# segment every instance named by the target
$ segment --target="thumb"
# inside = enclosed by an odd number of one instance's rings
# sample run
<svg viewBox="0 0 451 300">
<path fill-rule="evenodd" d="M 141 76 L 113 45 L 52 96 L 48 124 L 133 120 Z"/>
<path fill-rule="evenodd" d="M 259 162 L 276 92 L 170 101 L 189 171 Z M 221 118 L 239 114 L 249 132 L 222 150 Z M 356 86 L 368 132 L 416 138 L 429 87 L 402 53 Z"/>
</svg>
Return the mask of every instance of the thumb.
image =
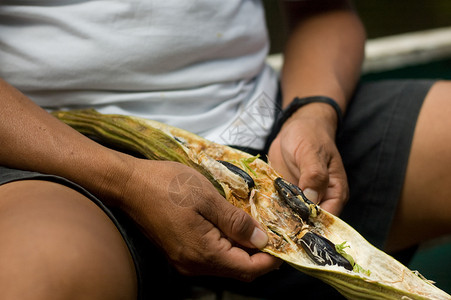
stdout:
<svg viewBox="0 0 451 300">
<path fill-rule="evenodd" d="M 234 206 L 222 198 L 216 202 L 217 208 L 211 217 L 204 216 L 217 226 L 227 237 L 243 246 L 250 248 L 256 248 L 261 249 L 266 246 L 268 240 L 268 236 L 261 228 L 257 221 L 244 211 Z"/>
</svg>

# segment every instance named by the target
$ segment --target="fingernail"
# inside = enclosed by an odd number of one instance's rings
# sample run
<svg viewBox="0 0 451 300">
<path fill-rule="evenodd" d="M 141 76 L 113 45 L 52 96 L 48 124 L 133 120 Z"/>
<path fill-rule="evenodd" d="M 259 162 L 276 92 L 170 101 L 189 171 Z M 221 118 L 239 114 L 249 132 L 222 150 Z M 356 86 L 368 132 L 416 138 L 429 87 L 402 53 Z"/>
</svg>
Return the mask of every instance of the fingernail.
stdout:
<svg viewBox="0 0 451 300">
<path fill-rule="evenodd" d="M 303 192 L 304 194 L 307 198 L 308 199 L 313 202 L 316 203 L 318 202 L 318 192 L 317 192 L 310 188 L 306 188 Z"/>
<path fill-rule="evenodd" d="M 268 237 L 266 233 L 259 228 L 257 227 L 256 226 L 250 238 L 250 241 L 256 248 L 261 249 L 265 247 L 268 241 Z"/>
</svg>

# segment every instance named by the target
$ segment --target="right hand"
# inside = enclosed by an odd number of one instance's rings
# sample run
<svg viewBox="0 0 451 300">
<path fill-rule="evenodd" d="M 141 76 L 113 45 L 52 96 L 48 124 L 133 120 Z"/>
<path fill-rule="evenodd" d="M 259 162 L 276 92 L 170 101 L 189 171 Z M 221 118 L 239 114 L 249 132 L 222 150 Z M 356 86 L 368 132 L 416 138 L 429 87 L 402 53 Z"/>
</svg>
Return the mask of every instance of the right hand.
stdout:
<svg viewBox="0 0 451 300">
<path fill-rule="evenodd" d="M 133 172 L 126 185 L 123 195 L 124 210 L 138 223 L 148 237 L 164 250 L 169 260 L 179 272 L 185 275 L 209 275 L 233 278 L 244 281 L 250 281 L 261 275 L 279 267 L 281 260 L 260 251 L 250 255 L 245 249 L 262 248 L 266 245 L 268 238 L 254 219 L 242 210 L 234 206 L 225 200 L 205 177 L 195 170 L 179 163 L 174 162 L 141 160 L 136 159 L 133 168 Z"/>
<path fill-rule="evenodd" d="M 312 201 L 318 204 L 324 209 L 336 215 L 340 214 L 348 198 L 348 189 L 347 178 L 340 154 L 335 144 L 336 122 L 336 113 L 328 104 L 318 103 L 311 103 L 298 110 L 284 125 L 269 149 L 268 158 L 274 168 L 287 180 L 303 189 L 306 196 Z"/>
</svg>

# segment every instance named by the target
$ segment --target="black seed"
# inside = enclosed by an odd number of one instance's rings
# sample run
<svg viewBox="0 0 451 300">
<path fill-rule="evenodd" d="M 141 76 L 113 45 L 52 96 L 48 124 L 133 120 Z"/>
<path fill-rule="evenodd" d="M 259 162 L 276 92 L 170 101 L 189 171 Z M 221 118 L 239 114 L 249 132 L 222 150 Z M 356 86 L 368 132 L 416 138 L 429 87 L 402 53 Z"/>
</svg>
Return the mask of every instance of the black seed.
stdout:
<svg viewBox="0 0 451 300">
<path fill-rule="evenodd" d="M 312 201 L 307 198 L 301 189 L 297 186 L 287 181 L 280 178 L 281 181 L 283 181 L 287 188 L 296 196 L 301 196 L 304 201 L 308 204 L 314 204 Z"/>
<path fill-rule="evenodd" d="M 290 183 L 279 177 L 280 178 L 276 178 L 274 182 L 276 189 L 282 197 L 283 199 L 293 211 L 305 221 L 307 221 L 310 215 L 310 209 L 307 204 L 297 197 L 299 195 L 297 189 L 299 189 L 294 185 Z"/>
<path fill-rule="evenodd" d="M 251 176 L 243 170 L 233 164 L 226 161 L 218 160 L 218 162 L 219 162 L 229 169 L 229 170 L 238 175 L 245 180 L 249 188 L 250 189 L 254 187 L 255 185 L 255 183 Z"/>
<path fill-rule="evenodd" d="M 326 238 L 312 232 L 307 232 L 300 240 L 300 244 L 314 262 L 321 266 L 328 265 L 335 265 L 343 267 L 348 270 L 353 270 L 353 267 L 349 261 L 336 251 L 334 244 Z"/>
</svg>

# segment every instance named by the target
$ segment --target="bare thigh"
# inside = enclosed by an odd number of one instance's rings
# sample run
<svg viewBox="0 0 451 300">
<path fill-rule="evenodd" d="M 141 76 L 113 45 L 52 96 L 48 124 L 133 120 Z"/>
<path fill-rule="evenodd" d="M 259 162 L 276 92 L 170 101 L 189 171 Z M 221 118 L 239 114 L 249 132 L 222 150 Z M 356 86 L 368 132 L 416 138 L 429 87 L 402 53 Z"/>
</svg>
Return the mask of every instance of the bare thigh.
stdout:
<svg viewBox="0 0 451 300">
<path fill-rule="evenodd" d="M 387 250 L 392 251 L 400 250 L 423 241 L 451 233 L 451 82 L 442 81 L 433 85 L 426 98 L 420 113 L 414 135 L 411 153 L 409 159 L 405 181 L 401 197 L 387 245 Z"/>
<path fill-rule="evenodd" d="M 136 299 L 136 274 L 133 262 L 127 247 L 116 227 L 104 212 L 90 200 L 81 194 L 65 186 L 47 181 L 27 180 L 0 185 L 0 299 Z"/>
</svg>

